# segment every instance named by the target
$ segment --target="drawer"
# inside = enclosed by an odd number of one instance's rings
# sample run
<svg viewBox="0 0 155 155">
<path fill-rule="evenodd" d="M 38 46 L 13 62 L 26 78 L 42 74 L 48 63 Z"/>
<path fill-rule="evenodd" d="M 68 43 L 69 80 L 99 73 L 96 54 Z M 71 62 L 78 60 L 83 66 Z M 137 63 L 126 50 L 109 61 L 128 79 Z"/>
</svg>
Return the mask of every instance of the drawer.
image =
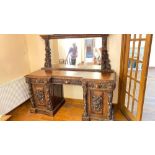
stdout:
<svg viewBox="0 0 155 155">
<path fill-rule="evenodd" d="M 88 87 L 88 89 L 92 89 L 105 90 L 114 90 L 115 88 L 115 82 L 111 81 L 113 82 L 104 82 L 92 81 L 94 82 L 90 81 L 89 81 L 87 85 Z"/>
<path fill-rule="evenodd" d="M 70 84 L 77 85 L 81 85 L 82 83 L 80 79 L 66 78 L 53 78 L 52 80 L 52 84 Z"/>
</svg>

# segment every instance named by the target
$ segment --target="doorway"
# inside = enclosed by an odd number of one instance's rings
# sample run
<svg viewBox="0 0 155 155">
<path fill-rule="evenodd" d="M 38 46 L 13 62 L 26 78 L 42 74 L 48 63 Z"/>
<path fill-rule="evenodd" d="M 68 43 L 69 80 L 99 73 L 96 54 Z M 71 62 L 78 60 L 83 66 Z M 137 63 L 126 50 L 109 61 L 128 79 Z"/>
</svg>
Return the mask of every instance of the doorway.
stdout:
<svg viewBox="0 0 155 155">
<path fill-rule="evenodd" d="M 148 69 L 150 55 L 152 40 L 152 35 L 150 34 L 124 34 L 122 37 L 122 49 L 121 58 L 120 79 L 119 100 L 118 99 L 120 109 L 123 114 L 130 120 L 141 120 L 142 118 L 143 108 L 145 93 L 146 84 Z"/>
</svg>

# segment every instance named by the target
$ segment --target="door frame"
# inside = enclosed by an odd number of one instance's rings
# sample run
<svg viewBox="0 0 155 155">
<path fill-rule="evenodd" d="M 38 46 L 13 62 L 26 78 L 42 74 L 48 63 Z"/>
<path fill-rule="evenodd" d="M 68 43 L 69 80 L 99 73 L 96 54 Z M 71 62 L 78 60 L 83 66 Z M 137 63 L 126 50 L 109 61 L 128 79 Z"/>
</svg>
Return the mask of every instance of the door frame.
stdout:
<svg viewBox="0 0 155 155">
<path fill-rule="evenodd" d="M 121 53 L 120 60 L 120 69 L 119 80 L 118 97 L 118 108 L 125 116 L 128 120 L 132 120 L 128 117 L 127 118 L 127 113 L 122 111 L 123 104 L 124 100 L 124 96 L 122 94 L 122 90 L 124 82 L 121 81 L 124 81 L 124 71 L 125 65 L 124 65 L 126 62 L 125 57 L 125 53 L 127 49 L 127 48 L 126 44 L 128 40 L 127 41 L 128 37 L 126 36 L 130 34 L 122 34 L 121 52 Z M 144 66 L 142 66 L 146 68 L 146 70 L 144 69 L 142 73 L 143 88 L 144 89 L 140 90 L 139 95 L 143 95 L 145 96 L 146 83 L 147 79 L 149 63 L 151 50 L 153 34 L 150 34 L 149 44 L 147 44 L 147 47 L 144 47 L 149 51 L 145 53 L 144 58 Z M 138 111 L 137 109 L 138 114 L 137 115 L 137 119 L 140 120 L 142 119 L 143 107 L 144 102 L 144 98 L 139 98 L 141 99 L 140 104 L 139 106 L 138 104 Z M 134 117 L 133 120 L 135 120 Z M 125 83 L 126 85 L 126 82 Z"/>
</svg>

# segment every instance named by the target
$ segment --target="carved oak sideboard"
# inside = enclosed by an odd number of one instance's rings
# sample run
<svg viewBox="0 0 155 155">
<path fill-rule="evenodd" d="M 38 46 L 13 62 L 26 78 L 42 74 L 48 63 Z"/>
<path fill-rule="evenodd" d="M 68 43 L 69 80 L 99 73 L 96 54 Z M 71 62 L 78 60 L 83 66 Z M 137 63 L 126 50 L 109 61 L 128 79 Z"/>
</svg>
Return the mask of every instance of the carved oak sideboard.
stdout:
<svg viewBox="0 0 155 155">
<path fill-rule="evenodd" d="M 64 102 L 63 89 L 63 84 L 77 85 L 81 85 L 83 88 L 83 106 L 84 108 L 83 113 L 82 120 L 112 120 L 113 116 L 112 109 L 112 105 L 113 91 L 115 88 L 116 78 L 116 74 L 111 68 L 107 47 L 107 42 L 108 34 L 54 34 L 52 35 L 41 35 L 41 37 L 45 43 L 45 60 L 44 67 L 40 70 L 30 74 L 26 76 L 26 80 L 29 85 L 31 100 L 32 105 L 31 112 L 47 114 L 53 116 L 56 112 L 61 106 Z M 51 53 L 50 42 L 51 39 L 77 38 L 93 38 L 96 37 L 102 37 L 101 60 L 101 67 L 87 66 L 79 66 L 71 67 L 56 65 L 52 65 Z"/>
<path fill-rule="evenodd" d="M 112 105 L 113 91 L 115 88 L 116 76 L 114 72 L 112 73 L 91 72 L 77 71 L 64 71 L 56 70 L 50 71 L 40 70 L 26 76 L 26 80 L 29 85 L 31 100 L 32 105 L 31 112 L 47 114 L 53 116 L 56 112 L 61 106 L 64 102 L 63 91 L 63 84 L 74 85 L 81 85 L 83 88 L 83 106 L 84 108 L 83 113 L 82 120 L 112 120 L 113 116 L 112 109 Z"/>
</svg>

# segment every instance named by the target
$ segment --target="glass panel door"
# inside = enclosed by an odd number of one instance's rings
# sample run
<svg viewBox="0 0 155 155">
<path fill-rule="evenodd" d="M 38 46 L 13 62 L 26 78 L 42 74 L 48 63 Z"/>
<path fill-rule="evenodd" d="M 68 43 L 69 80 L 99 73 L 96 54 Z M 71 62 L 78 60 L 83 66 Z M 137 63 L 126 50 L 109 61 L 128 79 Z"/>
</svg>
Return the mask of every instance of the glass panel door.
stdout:
<svg viewBox="0 0 155 155">
<path fill-rule="evenodd" d="M 131 120 L 141 120 L 142 114 L 143 105 L 145 93 L 146 80 L 148 67 L 149 58 L 151 45 L 152 37 L 152 35 L 148 34 L 147 35 L 143 34 L 133 34 L 131 35 L 126 35 L 126 40 L 124 44 L 124 56 L 122 61 L 124 61 L 123 71 L 122 78 L 123 79 L 121 93 L 122 97 L 120 103 L 121 101 L 121 111 Z"/>
</svg>

